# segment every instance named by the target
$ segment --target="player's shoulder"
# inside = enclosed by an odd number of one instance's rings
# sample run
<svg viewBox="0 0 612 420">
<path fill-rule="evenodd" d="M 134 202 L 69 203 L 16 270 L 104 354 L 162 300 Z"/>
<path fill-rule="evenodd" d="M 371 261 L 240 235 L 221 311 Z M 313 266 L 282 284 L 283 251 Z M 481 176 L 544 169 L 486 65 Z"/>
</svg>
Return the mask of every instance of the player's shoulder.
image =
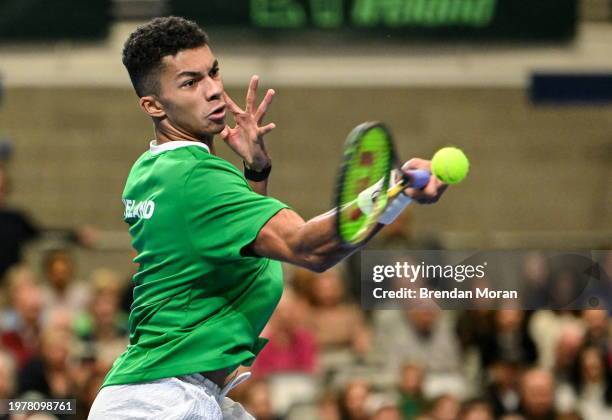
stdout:
<svg viewBox="0 0 612 420">
<path fill-rule="evenodd" d="M 243 178 L 241 172 L 232 164 L 228 161 L 220 157 L 210 154 L 207 155 L 207 156 L 201 159 L 197 159 L 189 161 L 189 171 L 192 176 L 196 178 L 204 176 L 206 177 L 213 178 L 222 177 L 220 178 L 231 177 L 229 178 L 237 177 L 241 180 Z"/>
<path fill-rule="evenodd" d="M 184 186 L 184 190 L 188 195 L 190 191 L 196 191 L 200 194 L 214 194 L 217 192 L 222 191 L 226 194 L 239 191 L 243 193 L 250 188 L 243 175 L 234 165 L 222 158 L 212 155 L 207 158 L 196 162 L 192 162 L 185 178 Z"/>
</svg>

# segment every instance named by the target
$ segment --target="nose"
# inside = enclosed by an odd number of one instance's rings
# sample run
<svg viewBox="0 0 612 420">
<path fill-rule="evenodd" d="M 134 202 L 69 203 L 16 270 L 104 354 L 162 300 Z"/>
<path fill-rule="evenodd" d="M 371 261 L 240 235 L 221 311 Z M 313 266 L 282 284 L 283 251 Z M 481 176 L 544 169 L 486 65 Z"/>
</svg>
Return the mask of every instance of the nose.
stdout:
<svg viewBox="0 0 612 420">
<path fill-rule="evenodd" d="M 223 91 L 223 83 L 221 79 L 214 79 L 207 76 L 205 86 L 205 96 L 208 102 L 209 101 L 217 100 L 221 99 Z"/>
</svg>

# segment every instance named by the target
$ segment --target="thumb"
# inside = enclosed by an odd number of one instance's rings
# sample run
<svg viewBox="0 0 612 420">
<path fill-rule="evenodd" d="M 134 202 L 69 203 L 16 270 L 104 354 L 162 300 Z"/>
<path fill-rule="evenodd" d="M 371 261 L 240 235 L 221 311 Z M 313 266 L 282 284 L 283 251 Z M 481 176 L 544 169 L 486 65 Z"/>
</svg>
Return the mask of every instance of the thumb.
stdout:
<svg viewBox="0 0 612 420">
<path fill-rule="evenodd" d="M 227 124 L 221 132 L 220 135 L 225 141 L 229 136 L 230 132 L 230 128 Z"/>
</svg>

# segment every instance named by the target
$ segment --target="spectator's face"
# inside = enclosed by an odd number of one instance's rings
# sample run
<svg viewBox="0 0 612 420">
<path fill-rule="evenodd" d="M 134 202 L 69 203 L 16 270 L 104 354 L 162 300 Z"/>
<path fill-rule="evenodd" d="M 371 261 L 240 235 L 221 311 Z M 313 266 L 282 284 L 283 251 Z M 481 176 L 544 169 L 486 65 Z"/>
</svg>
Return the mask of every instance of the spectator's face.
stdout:
<svg viewBox="0 0 612 420">
<path fill-rule="evenodd" d="M 481 405 L 480 403 L 471 407 L 461 418 L 461 420 L 493 420 L 493 416 L 491 408 L 486 404 L 482 403 Z"/>
<path fill-rule="evenodd" d="M 339 409 L 338 404 L 335 398 L 331 397 L 321 399 L 318 405 L 318 412 L 320 420 L 340 420 L 341 417 Z"/>
<path fill-rule="evenodd" d="M 245 403 L 247 409 L 255 418 L 264 420 L 273 418 L 272 407 L 271 407 L 269 391 L 267 384 L 263 382 L 259 382 L 252 385 L 247 391 L 247 395 Z"/>
<path fill-rule="evenodd" d="M 509 363 L 497 362 L 491 367 L 491 371 L 493 378 L 495 384 L 502 388 L 515 388 L 517 379 L 517 369 Z"/>
<path fill-rule="evenodd" d="M 496 324 L 499 330 L 503 332 L 511 332 L 516 331 L 520 328 L 523 318 L 523 312 L 519 310 L 511 309 L 504 309 L 506 310 L 501 310 L 496 313 Z"/>
<path fill-rule="evenodd" d="M 400 385 L 401 390 L 405 393 L 411 395 L 421 394 L 422 383 L 423 381 L 423 369 L 417 366 L 410 365 L 403 368 L 401 380 Z"/>
<path fill-rule="evenodd" d="M 365 407 L 365 402 L 369 394 L 369 387 L 366 382 L 360 381 L 355 381 L 348 384 L 344 396 L 344 403 L 351 419 L 364 419 L 368 417 Z"/>
<path fill-rule="evenodd" d="M 376 413 L 372 418 L 372 420 L 401 420 L 402 418 L 400 413 L 397 407 L 392 406 L 390 407 L 385 407 L 380 409 Z"/>
<path fill-rule="evenodd" d="M 555 359 L 557 368 L 569 368 L 573 363 L 583 342 L 582 333 L 578 330 L 572 329 L 568 329 L 561 332 L 555 348 Z"/>
<path fill-rule="evenodd" d="M 114 325 L 118 309 L 118 297 L 112 293 L 101 293 L 95 297 L 91 308 L 95 321 L 98 326 L 110 326 Z"/>
<path fill-rule="evenodd" d="M 456 420 L 460 410 L 460 404 L 457 398 L 451 395 L 447 395 L 439 399 L 435 404 L 432 410 L 433 417 L 437 420 Z"/>
<path fill-rule="evenodd" d="M 547 261 L 544 255 L 537 253 L 531 253 L 525 257 L 523 269 L 525 279 L 535 286 L 542 286 L 544 285 L 549 274 L 549 269 Z"/>
<path fill-rule="evenodd" d="M 603 380 L 604 368 L 602 361 L 602 356 L 597 348 L 590 347 L 583 352 L 581 356 L 581 370 L 583 378 L 588 382 L 593 383 L 598 383 Z"/>
<path fill-rule="evenodd" d="M 314 290 L 313 290 L 316 303 L 321 306 L 334 306 L 338 304 L 342 301 L 344 291 L 343 288 L 342 280 L 335 270 L 330 270 L 316 276 L 315 281 Z"/>
<path fill-rule="evenodd" d="M 47 277 L 51 283 L 52 286 L 56 288 L 63 289 L 71 282 L 74 270 L 72 258 L 67 254 L 58 254 L 49 263 L 47 271 Z"/>
<path fill-rule="evenodd" d="M 26 324 L 31 325 L 37 324 L 40 318 L 43 306 L 43 299 L 41 289 L 37 286 L 32 284 L 26 286 L 20 287 L 15 291 L 14 302 L 15 309 Z"/>
<path fill-rule="evenodd" d="M 542 416 L 548 413 L 552 410 L 554 388 L 552 376 L 548 372 L 541 370 L 534 370 L 526 373 L 523 378 L 521 385 L 521 394 L 522 404 L 528 414 L 534 416 Z"/>
<path fill-rule="evenodd" d="M 423 310 L 409 310 L 407 313 L 410 321 L 414 328 L 421 334 L 425 335 L 431 333 L 436 322 L 439 316 L 439 309 L 425 309 Z"/>
<path fill-rule="evenodd" d="M 61 369 L 65 368 L 68 358 L 71 339 L 70 335 L 64 332 L 53 330 L 47 332 L 43 339 L 43 346 L 42 351 L 43 357 L 47 365 L 48 366 L 55 369 Z"/>
<path fill-rule="evenodd" d="M 68 333 L 68 334 L 72 332 L 73 322 L 73 315 L 70 309 L 63 307 L 58 308 L 54 308 L 49 315 L 47 325 L 50 328 Z"/>
<path fill-rule="evenodd" d="M 587 326 L 588 334 L 593 338 L 597 338 L 606 336 L 608 329 L 608 317 L 606 311 L 602 310 L 592 309 L 583 311 L 582 317 Z"/>
<path fill-rule="evenodd" d="M 564 306 L 575 300 L 577 296 L 577 292 L 576 288 L 579 283 L 579 281 L 571 271 L 568 270 L 562 271 L 555 276 L 554 283 L 554 287 L 552 290 L 552 297 L 555 305 Z"/>
</svg>

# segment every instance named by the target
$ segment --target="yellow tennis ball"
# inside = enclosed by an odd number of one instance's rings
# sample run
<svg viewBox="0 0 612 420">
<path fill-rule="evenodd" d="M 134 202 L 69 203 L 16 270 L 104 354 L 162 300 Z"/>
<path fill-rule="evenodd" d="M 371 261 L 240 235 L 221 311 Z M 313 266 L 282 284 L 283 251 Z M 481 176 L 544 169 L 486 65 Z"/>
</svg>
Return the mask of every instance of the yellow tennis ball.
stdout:
<svg viewBox="0 0 612 420">
<path fill-rule="evenodd" d="M 461 149 L 454 147 L 446 147 L 437 151 L 432 158 L 431 164 L 432 172 L 438 179 L 447 184 L 455 184 L 460 182 L 467 176 L 469 169 L 469 161 L 468 159 Z"/>
</svg>

